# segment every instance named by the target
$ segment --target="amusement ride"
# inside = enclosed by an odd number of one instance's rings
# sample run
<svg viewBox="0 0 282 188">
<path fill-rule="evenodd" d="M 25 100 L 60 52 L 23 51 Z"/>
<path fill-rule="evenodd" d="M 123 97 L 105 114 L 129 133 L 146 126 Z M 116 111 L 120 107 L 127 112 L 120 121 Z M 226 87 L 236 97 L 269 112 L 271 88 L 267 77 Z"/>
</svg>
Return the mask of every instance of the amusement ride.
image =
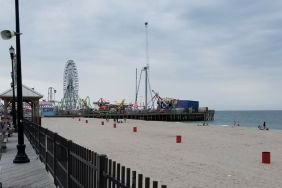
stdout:
<svg viewBox="0 0 282 188">
<path fill-rule="evenodd" d="M 72 60 L 68 60 L 66 63 L 64 72 L 63 83 L 63 98 L 61 104 L 61 106 L 63 110 L 72 111 L 77 110 L 79 106 L 79 98 L 78 94 L 79 86 L 78 73 L 76 65 L 74 61 Z"/>
<path fill-rule="evenodd" d="M 49 87 L 48 90 L 48 101 L 53 102 L 55 102 L 55 97 L 56 91 L 53 87 Z"/>
<path fill-rule="evenodd" d="M 88 95 L 85 99 L 81 98 L 79 100 L 79 109 L 87 112 L 88 111 L 89 112 L 92 108 L 90 100 L 90 98 Z"/>
</svg>

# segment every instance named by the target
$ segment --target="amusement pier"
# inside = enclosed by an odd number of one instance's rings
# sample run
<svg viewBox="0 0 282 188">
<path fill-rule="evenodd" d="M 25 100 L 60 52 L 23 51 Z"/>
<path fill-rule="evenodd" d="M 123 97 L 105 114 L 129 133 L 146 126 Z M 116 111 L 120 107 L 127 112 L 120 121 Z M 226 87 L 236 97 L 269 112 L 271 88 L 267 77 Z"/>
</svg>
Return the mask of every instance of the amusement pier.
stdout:
<svg viewBox="0 0 282 188">
<path fill-rule="evenodd" d="M 110 119 L 131 119 L 155 121 L 213 121 L 215 112 L 207 107 L 199 107 L 199 101 L 178 99 L 170 97 L 163 97 L 157 92 L 151 89 L 148 73 L 149 66 L 145 66 L 140 72 L 139 81 L 137 81 L 137 69 L 136 72 L 136 86 L 135 103 L 126 103 L 125 99 L 117 103 L 110 103 L 106 98 L 101 98 L 92 103 L 90 97 L 83 98 L 79 97 L 78 92 L 79 85 L 77 68 L 75 62 L 69 59 L 66 63 L 64 72 L 63 89 L 64 97 L 58 101 L 55 97 L 57 90 L 52 87 L 48 87 L 48 99 L 42 99 L 43 95 L 31 88 L 23 85 L 23 102 L 24 118 L 41 122 L 40 121 L 41 117 L 84 117 Z M 4 114 L 8 114 L 11 109 L 11 102 L 13 98 L 13 90 L 10 89 L 0 94 L 0 98 L 5 102 L 1 107 Z M 138 100 L 140 84 L 143 72 L 145 75 L 145 102 L 139 102 Z"/>
<path fill-rule="evenodd" d="M 78 88 L 79 84 L 78 79 L 78 73 L 76 65 L 73 60 L 68 60 L 65 67 L 63 84 L 64 92 L 63 90 L 64 96 L 60 101 L 56 101 L 55 98 L 56 90 L 52 87 L 48 87 L 48 100 L 44 100 L 40 101 L 40 117 L 79 117 L 77 116 L 93 118 L 114 119 L 132 119 L 156 121 L 209 121 L 213 120 L 215 111 L 207 108 L 209 107 L 199 107 L 199 101 L 177 99 L 168 97 L 161 97 L 158 92 L 151 90 L 148 71 L 149 67 L 148 65 L 142 68 L 139 76 L 139 80 L 137 80 L 137 68 L 136 71 L 136 84 L 135 103 L 126 103 L 124 98 L 121 102 L 112 104 L 107 99 L 103 98 L 98 99 L 96 102 L 91 102 L 90 97 L 82 98 L 78 97 Z M 145 76 L 145 101 L 142 105 L 138 100 L 140 85 L 143 73 Z"/>
<path fill-rule="evenodd" d="M 57 101 L 56 97 L 57 89 L 50 87 L 48 89 L 48 98 L 43 100 L 43 95 L 38 92 L 33 88 L 23 86 L 23 116 L 27 119 L 36 120 L 37 123 L 41 117 L 60 117 L 77 116 L 98 118 L 119 119 L 132 119 L 156 121 L 209 121 L 214 120 L 215 111 L 205 106 L 201 107 L 198 101 L 187 99 L 180 99 L 173 97 L 164 97 L 151 87 L 149 70 L 150 68 L 148 46 L 148 22 L 145 22 L 146 44 L 146 66 L 142 67 L 138 76 L 138 71 L 136 68 L 135 87 L 135 92 L 134 101 L 128 102 L 122 97 L 117 96 L 117 98 L 123 99 L 122 101 L 113 103 L 106 99 L 107 96 L 96 99 L 88 96 L 84 97 L 79 96 L 79 83 L 78 70 L 76 64 L 73 60 L 67 60 L 63 74 L 63 97 Z M 4 104 L 0 103 L 0 110 L 2 109 L 3 113 L 6 114 L 14 107 L 9 106 L 12 104 L 14 93 L 12 88 L 0 94 L 0 98 L 4 101 Z M 141 101 L 140 88 L 144 89 L 144 93 L 142 90 L 142 99 Z M 16 56 L 13 60 L 16 65 Z"/>
<path fill-rule="evenodd" d="M 77 187 L 95 187 L 100 188 L 121 187 L 125 188 L 136 187 L 143 187 L 143 181 L 146 188 L 151 188 L 150 184 L 155 188 L 167 188 L 166 185 L 151 178 L 124 166 L 108 157 L 107 154 L 98 153 L 69 140 L 55 132 L 43 127 L 43 122 L 41 125 L 41 117 L 80 117 L 95 118 L 112 119 L 118 123 L 126 122 L 126 119 L 133 119 L 149 121 L 204 121 L 203 125 L 207 125 L 206 121 L 213 120 L 215 111 L 207 109 L 209 107 L 199 107 L 199 101 L 183 99 L 179 99 L 172 97 L 163 97 L 159 93 L 152 89 L 149 80 L 149 73 L 148 48 L 146 48 L 146 54 L 147 65 L 142 68 L 138 80 L 137 75 L 138 72 L 136 68 L 136 89 L 134 102 L 126 102 L 125 98 L 121 102 L 113 103 L 104 98 L 95 99 L 91 102 L 92 98 L 88 96 L 84 98 L 79 96 L 79 86 L 78 71 L 74 60 L 68 60 L 65 65 L 63 84 L 63 96 L 61 100 L 56 100 L 55 96 L 57 91 L 54 87 L 48 87 L 48 99 L 43 99 L 43 95 L 34 89 L 22 84 L 21 71 L 20 40 L 18 5 L 16 2 L 16 32 L 5 30 L 1 32 L 1 37 L 6 40 L 16 36 L 16 50 L 11 46 L 9 50 L 12 64 L 12 81 L 11 88 L 1 93 L 0 94 L 0 113 L 1 117 L 0 146 L 0 174 L 3 172 L 4 176 L 0 176 L 0 187 L 58 187 L 62 188 Z M 143 87 L 145 88 L 144 97 L 145 101 L 140 100 L 139 92 L 142 75 L 144 75 L 145 83 Z M 180 143 L 180 138 L 178 134 L 176 143 Z M 18 166 L 17 163 L 24 163 L 25 165 Z M 148 23 L 146 21 L 145 26 L 147 30 Z M 146 47 L 148 47 L 148 40 L 146 39 Z M 138 127 L 134 127 L 135 133 Z M 62 118 L 70 120 L 70 118 Z M 84 123 L 88 123 L 87 119 Z M 40 160 L 44 165 L 39 162 Z"/>
</svg>

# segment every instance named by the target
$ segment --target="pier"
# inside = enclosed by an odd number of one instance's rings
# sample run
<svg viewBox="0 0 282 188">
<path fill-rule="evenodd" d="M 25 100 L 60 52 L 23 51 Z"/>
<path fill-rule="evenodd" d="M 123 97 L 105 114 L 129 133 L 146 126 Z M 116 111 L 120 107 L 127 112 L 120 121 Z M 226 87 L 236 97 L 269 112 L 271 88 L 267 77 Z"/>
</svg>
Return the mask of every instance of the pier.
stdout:
<svg viewBox="0 0 282 188">
<path fill-rule="evenodd" d="M 84 117 L 93 118 L 114 119 L 133 119 L 137 120 L 154 121 L 213 121 L 214 119 L 215 110 L 207 110 L 209 111 L 201 112 L 186 113 L 168 112 L 164 113 L 156 112 L 140 112 L 132 113 L 134 112 L 120 113 L 114 113 L 104 112 L 84 113 L 85 112 L 77 113 L 67 113 L 61 112 L 54 116 L 47 116 L 50 117 Z"/>
<path fill-rule="evenodd" d="M 214 119 L 214 112 L 215 111 L 211 110 L 207 112 L 187 113 L 137 113 L 117 114 L 104 114 L 102 113 L 93 115 L 94 118 L 100 118 L 107 119 L 105 118 L 112 119 L 132 119 L 150 121 L 209 121 Z"/>
</svg>

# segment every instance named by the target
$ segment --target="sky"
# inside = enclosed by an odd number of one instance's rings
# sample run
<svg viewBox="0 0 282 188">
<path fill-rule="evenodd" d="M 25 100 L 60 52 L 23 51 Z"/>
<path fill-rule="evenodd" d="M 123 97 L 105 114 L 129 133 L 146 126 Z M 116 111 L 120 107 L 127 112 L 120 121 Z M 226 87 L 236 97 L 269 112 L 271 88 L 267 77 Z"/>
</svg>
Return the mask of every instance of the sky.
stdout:
<svg viewBox="0 0 282 188">
<path fill-rule="evenodd" d="M 22 83 L 42 94 L 48 99 L 48 88 L 53 86 L 57 91 L 55 98 L 60 101 L 63 96 L 63 78 L 65 66 L 68 60 L 73 60 L 77 66 L 79 83 L 79 94 L 80 98 L 90 97 L 91 102 L 95 102 L 100 98 L 104 98 L 112 102 L 124 100 L 128 103 L 135 101 L 135 72 L 137 67 L 139 77 L 141 69 L 149 62 L 149 77 L 151 89 L 155 90 L 162 97 L 199 101 L 200 106 L 218 110 L 282 110 L 282 104 L 282 5 L 282 0 L 184 0 L 180 1 L 164 0 L 141 0 L 137 1 L 127 0 L 118 1 L 114 0 L 50 0 L 46 1 L 38 0 L 31 0 L 27 1 L 19 0 L 20 6 L 21 51 L 22 71 Z M 11 81 L 11 62 L 8 49 L 12 44 L 15 48 L 15 38 L 8 40 L 0 40 L 0 94 L 9 88 Z M 15 30 L 15 14 L 14 1 L 8 0 L 0 0 L 0 30 Z M 137 100 L 141 102 L 145 99 L 144 79 L 143 75 Z M 144 22 L 148 22 L 148 59 L 146 59 L 146 34 Z"/>
</svg>

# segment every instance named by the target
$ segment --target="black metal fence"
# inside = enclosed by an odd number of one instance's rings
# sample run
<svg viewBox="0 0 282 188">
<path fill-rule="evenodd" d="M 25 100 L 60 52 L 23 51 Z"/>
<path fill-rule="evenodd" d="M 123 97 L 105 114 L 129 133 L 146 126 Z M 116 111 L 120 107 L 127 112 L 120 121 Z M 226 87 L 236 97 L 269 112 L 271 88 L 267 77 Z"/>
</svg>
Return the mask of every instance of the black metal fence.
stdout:
<svg viewBox="0 0 282 188">
<path fill-rule="evenodd" d="M 73 142 L 64 138 L 59 135 L 32 122 L 26 121 L 25 120 L 24 127 L 25 134 L 41 160 L 46 165 L 46 170 L 50 172 L 54 179 L 54 183 L 61 188 L 136 188 L 158 188 L 159 186 L 157 181 L 151 181 L 150 177 L 145 177 L 141 174 L 137 174 L 137 172 L 123 166 L 115 161 L 108 159 L 106 155 L 100 155 Z M 161 185 L 161 188 L 166 188 L 166 185 Z"/>
</svg>

